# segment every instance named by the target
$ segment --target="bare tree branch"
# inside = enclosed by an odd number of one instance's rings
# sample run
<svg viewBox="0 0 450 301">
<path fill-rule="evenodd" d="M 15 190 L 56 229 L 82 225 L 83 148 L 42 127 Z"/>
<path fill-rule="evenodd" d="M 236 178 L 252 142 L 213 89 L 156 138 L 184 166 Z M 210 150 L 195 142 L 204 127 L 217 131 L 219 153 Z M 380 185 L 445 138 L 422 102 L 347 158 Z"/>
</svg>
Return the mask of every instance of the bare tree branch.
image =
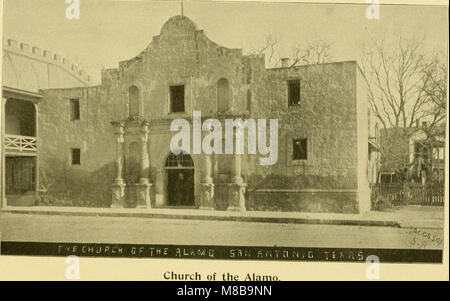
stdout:
<svg viewBox="0 0 450 301">
<path fill-rule="evenodd" d="M 388 45 L 383 41 L 377 42 L 369 48 L 364 49 L 361 69 L 368 87 L 367 95 L 372 109 L 384 127 L 412 127 L 419 119 L 430 119 L 432 126 L 444 121 L 446 112 L 446 66 L 443 62 L 444 54 L 431 60 L 427 59 L 421 49 L 421 42 L 416 39 L 400 39 L 393 45 Z"/>
<path fill-rule="evenodd" d="M 330 52 L 331 50 L 331 44 L 325 41 L 318 40 L 304 45 L 297 45 L 293 47 L 289 56 L 290 60 L 289 68 L 300 65 L 305 65 L 320 64 L 328 62 L 331 58 Z M 280 38 L 275 35 L 271 34 L 266 36 L 265 41 L 258 47 L 252 50 L 259 55 L 265 54 L 266 59 L 266 63 L 272 67 L 276 67 L 280 64 L 281 60 L 279 47 L 280 45 Z"/>
</svg>

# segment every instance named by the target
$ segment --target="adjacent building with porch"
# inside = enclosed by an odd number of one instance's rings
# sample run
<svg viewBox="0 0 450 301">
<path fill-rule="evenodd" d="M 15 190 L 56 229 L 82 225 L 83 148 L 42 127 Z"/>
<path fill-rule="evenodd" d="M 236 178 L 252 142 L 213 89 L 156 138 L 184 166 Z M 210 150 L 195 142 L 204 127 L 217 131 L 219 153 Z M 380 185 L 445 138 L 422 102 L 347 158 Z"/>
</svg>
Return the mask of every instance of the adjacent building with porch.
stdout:
<svg viewBox="0 0 450 301">
<path fill-rule="evenodd" d="M 266 68 L 264 56 L 242 54 L 242 50 L 226 48 L 215 43 L 186 16 L 176 16 L 169 19 L 162 27 L 160 35 L 154 37 L 148 47 L 132 59 L 120 62 L 118 68 L 102 70 L 101 85 L 93 86 L 83 79 L 73 85 L 73 77 L 66 86 L 39 86 L 34 114 L 38 132 L 19 132 L 34 139 L 34 150 L 38 155 L 33 175 L 35 189 L 38 181 L 41 192 L 38 205 L 151 208 L 193 208 L 213 210 L 261 210 L 359 213 L 370 210 L 369 183 L 375 181 L 378 156 L 377 126 L 369 109 L 365 84 L 357 63 L 353 61 L 293 67 L 285 59 L 281 68 Z M 193 128 L 193 111 L 200 111 L 203 119 L 216 119 L 215 127 L 224 128 L 225 119 L 266 119 L 269 133 L 268 119 L 278 119 L 278 161 L 272 165 L 260 165 L 260 158 L 265 154 L 194 154 L 188 149 L 174 155 L 170 149 L 170 141 L 177 132 L 169 131 L 172 120 L 183 119 Z M 204 139 L 208 132 L 205 128 L 200 136 Z M 245 131 L 245 145 L 250 139 Z M 58 75 L 58 80 L 65 81 L 64 77 Z M 55 64 L 65 70 L 64 64 Z M 24 148 L 29 145 L 23 139 Z M 69 68 L 67 76 L 73 75 Z M 23 116 L 17 111 L 14 116 Z"/>
<path fill-rule="evenodd" d="M 422 184 L 441 183 L 443 186 L 445 171 L 444 159 L 445 151 L 445 125 L 440 125 L 430 126 L 425 120 L 421 123 L 418 121 L 415 127 L 405 128 L 400 128 L 402 127 L 382 129 L 380 139 L 381 161 L 378 179 L 377 183 L 399 183 L 406 182 Z"/>
<path fill-rule="evenodd" d="M 41 146 L 44 141 L 39 141 L 39 128 L 38 124 L 39 104 L 43 97 L 41 89 L 88 86 L 90 81 L 89 77 L 66 59 L 57 54 L 10 39 L 6 39 L 3 44 L 3 75 L 1 113 L 1 135 L 2 139 L 1 156 L 1 195 L 3 207 L 7 205 L 14 206 L 28 206 L 37 204 L 39 189 L 39 159 L 41 152 Z"/>
<path fill-rule="evenodd" d="M 444 161 L 445 147 L 445 126 L 441 124 L 431 126 L 425 121 L 421 123 L 418 121 L 415 127 L 404 128 L 400 127 L 385 128 L 380 131 L 380 166 L 377 179 L 371 190 L 374 209 L 380 209 L 386 206 L 411 204 L 409 205 L 444 206 L 444 191 L 445 169 Z"/>
</svg>

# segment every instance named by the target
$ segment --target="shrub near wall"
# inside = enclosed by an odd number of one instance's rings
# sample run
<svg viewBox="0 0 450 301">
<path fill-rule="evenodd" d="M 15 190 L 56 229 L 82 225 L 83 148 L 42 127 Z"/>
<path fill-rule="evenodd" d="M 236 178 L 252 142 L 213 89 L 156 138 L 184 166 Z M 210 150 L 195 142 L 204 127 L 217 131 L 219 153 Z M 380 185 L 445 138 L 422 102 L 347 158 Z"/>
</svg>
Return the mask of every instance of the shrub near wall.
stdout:
<svg viewBox="0 0 450 301">
<path fill-rule="evenodd" d="M 265 189 L 356 189 L 357 183 L 353 177 L 335 176 L 302 175 L 289 176 L 274 174 L 269 174 L 265 176 L 257 175 L 249 175 L 248 180 L 248 186 L 250 190 Z"/>
<path fill-rule="evenodd" d="M 328 176 L 303 175 L 292 177 L 287 176 L 270 174 L 265 177 L 257 175 L 250 176 L 248 180 L 247 205 L 247 210 L 262 211 L 284 211 L 317 212 L 352 213 L 358 213 L 356 185 L 353 180 L 344 177 Z"/>
<path fill-rule="evenodd" d="M 52 161 L 53 162 L 46 162 L 46 166 L 42 166 L 39 173 L 40 177 L 40 191 L 38 205 L 45 206 L 62 206 L 85 207 L 109 207 L 111 203 L 111 185 L 113 181 L 114 169 L 114 163 L 108 164 L 92 172 L 82 170 L 70 169 L 64 168 L 64 163 Z"/>
</svg>

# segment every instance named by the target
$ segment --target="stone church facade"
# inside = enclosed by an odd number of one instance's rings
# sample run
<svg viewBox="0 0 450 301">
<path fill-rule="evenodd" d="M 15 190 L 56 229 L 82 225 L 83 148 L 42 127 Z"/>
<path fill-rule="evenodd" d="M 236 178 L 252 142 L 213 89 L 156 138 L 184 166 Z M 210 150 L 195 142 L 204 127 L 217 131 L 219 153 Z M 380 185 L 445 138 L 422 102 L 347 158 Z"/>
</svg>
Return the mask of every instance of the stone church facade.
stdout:
<svg viewBox="0 0 450 301">
<path fill-rule="evenodd" d="M 132 59 L 120 62 L 118 68 L 102 71 L 101 85 L 96 86 L 40 90 L 43 96 L 38 105 L 39 179 L 40 195 L 36 204 L 104 207 L 173 208 L 194 208 L 216 210 L 259 210 L 360 213 L 370 209 L 369 186 L 372 155 L 376 149 L 371 141 L 374 136 L 363 79 L 356 63 L 352 61 L 296 67 L 265 68 L 264 56 L 244 55 L 241 49 L 229 49 L 216 44 L 186 16 L 175 16 L 168 20 L 146 49 Z M 278 119 L 278 161 L 273 165 L 259 165 L 259 157 L 264 155 L 244 155 L 171 153 L 170 142 L 175 132 L 170 132 L 170 124 L 175 119 L 184 118 L 192 124 L 192 111 L 200 111 L 203 119 L 216 118 L 223 124 L 224 119 Z"/>
</svg>

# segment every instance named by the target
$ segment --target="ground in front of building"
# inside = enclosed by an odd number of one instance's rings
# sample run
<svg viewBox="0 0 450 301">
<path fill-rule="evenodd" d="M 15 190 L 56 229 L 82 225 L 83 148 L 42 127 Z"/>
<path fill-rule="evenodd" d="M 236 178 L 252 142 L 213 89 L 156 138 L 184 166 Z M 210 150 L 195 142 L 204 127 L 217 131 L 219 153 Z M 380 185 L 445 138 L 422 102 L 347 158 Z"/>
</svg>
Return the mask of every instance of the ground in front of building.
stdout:
<svg viewBox="0 0 450 301">
<path fill-rule="evenodd" d="M 163 244 L 198 245 L 272 246 L 299 247 L 360 248 L 443 249 L 443 208 L 428 207 L 420 211 L 420 207 L 408 207 L 402 210 L 402 218 L 410 218 L 410 224 L 403 223 L 402 227 L 347 225 L 280 223 L 184 219 L 133 217 L 124 217 L 28 214 L 3 212 L 1 223 L 1 241 L 66 242 L 100 243 Z M 414 218 L 423 213 L 427 220 L 433 220 L 435 223 L 414 223 Z M 436 227 L 438 220 L 442 221 L 442 227 Z M 394 214 L 400 215 L 398 211 Z"/>
</svg>

